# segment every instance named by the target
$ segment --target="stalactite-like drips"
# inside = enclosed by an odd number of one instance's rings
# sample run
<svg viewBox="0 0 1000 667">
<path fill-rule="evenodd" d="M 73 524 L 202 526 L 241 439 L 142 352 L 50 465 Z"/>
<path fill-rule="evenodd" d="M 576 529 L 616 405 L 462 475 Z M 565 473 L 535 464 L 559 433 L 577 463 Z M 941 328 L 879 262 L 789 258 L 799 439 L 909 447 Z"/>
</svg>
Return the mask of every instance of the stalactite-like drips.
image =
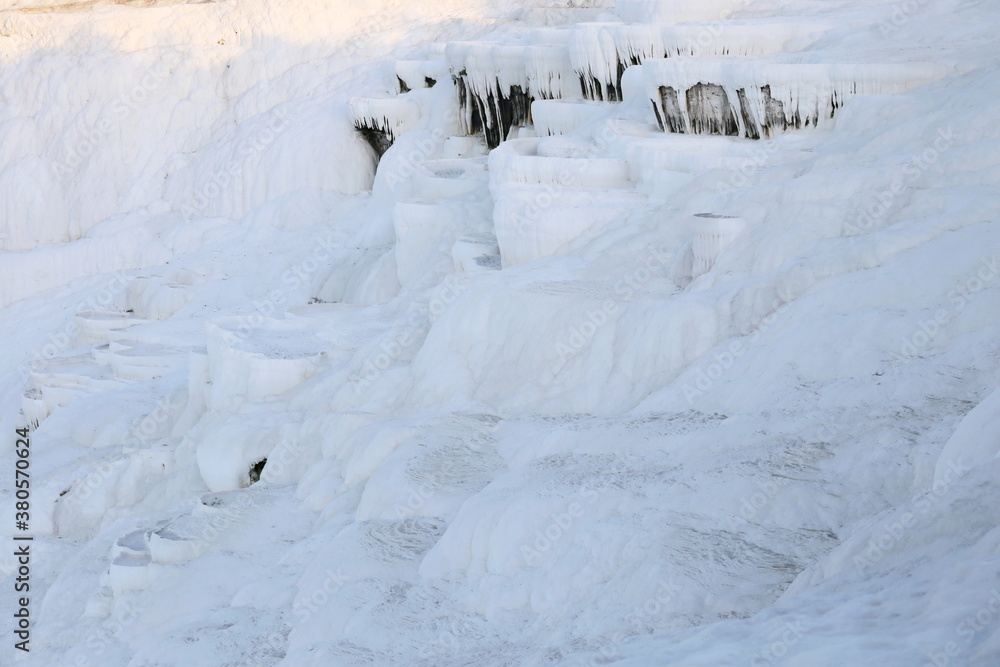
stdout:
<svg viewBox="0 0 1000 667">
<path fill-rule="evenodd" d="M 791 129 L 816 128 L 835 115 L 848 98 L 859 95 L 902 91 L 936 78 L 942 74 L 941 68 L 925 65 L 845 65 L 791 64 L 707 59 L 671 60 L 646 61 L 643 68 L 648 93 L 661 126 L 669 132 L 741 136 L 751 139 L 769 138 Z"/>
</svg>

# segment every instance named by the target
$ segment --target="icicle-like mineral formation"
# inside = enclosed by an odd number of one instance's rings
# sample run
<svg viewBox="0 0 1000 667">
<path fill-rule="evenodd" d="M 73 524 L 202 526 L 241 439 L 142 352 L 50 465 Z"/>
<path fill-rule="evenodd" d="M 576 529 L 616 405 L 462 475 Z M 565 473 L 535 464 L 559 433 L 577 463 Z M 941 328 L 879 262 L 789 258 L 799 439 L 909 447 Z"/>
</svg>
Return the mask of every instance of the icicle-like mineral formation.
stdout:
<svg viewBox="0 0 1000 667">
<path fill-rule="evenodd" d="M 643 66 L 649 96 L 661 128 L 668 132 L 738 136 L 759 140 L 787 130 L 826 125 L 848 98 L 859 95 L 893 93 L 909 89 L 941 76 L 940 68 L 923 64 L 858 65 L 852 64 L 794 64 L 728 59 L 678 58 L 647 61 Z"/>
<path fill-rule="evenodd" d="M 416 125 L 421 117 L 420 107 L 415 103 L 403 97 L 381 99 L 377 98 L 353 98 L 349 103 L 355 127 L 364 137 L 377 153 L 380 158 L 399 136 Z"/>
<path fill-rule="evenodd" d="M 450 43 L 445 48 L 445 56 L 457 90 L 460 129 L 468 135 L 483 133 L 489 148 L 494 148 L 509 137 L 512 130 L 532 124 L 531 105 L 534 100 L 578 99 L 581 94 L 567 44 L 571 35 L 569 30 L 542 29 L 531 32 L 528 44 Z"/>
<path fill-rule="evenodd" d="M 584 94 L 588 99 L 602 101 L 622 101 L 621 78 L 626 68 L 652 58 L 664 58 L 667 54 L 662 37 L 662 30 L 660 26 L 644 24 L 593 23 L 579 25 L 571 42 L 571 57 L 573 66 L 578 75 Z"/>
<path fill-rule="evenodd" d="M 494 148 L 507 138 L 511 128 L 530 124 L 530 100 L 525 52 L 527 47 L 520 45 L 502 45 L 483 43 L 452 43 L 446 47 L 446 57 L 457 89 L 460 112 L 460 123 L 466 134 L 484 133 L 488 146 Z"/>
<path fill-rule="evenodd" d="M 567 47 L 552 45 L 533 45 L 525 48 L 525 64 L 527 88 L 533 98 L 545 100 L 580 98 L 580 90 Z"/>
<path fill-rule="evenodd" d="M 809 36 L 822 32 L 828 25 L 799 19 L 761 22 L 754 20 L 687 24 L 678 26 L 618 23 L 583 23 L 573 31 L 570 46 L 571 59 L 585 96 L 592 100 L 616 101 L 623 100 L 621 76 L 628 67 L 641 64 L 647 60 L 683 56 L 698 57 L 775 54 L 804 46 Z"/>
</svg>

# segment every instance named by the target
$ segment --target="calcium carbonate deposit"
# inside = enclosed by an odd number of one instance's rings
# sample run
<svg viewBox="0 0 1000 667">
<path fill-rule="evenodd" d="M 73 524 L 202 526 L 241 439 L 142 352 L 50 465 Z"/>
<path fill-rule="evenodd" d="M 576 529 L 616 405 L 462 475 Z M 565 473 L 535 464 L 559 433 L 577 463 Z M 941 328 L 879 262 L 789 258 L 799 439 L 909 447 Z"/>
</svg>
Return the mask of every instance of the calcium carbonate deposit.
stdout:
<svg viewBox="0 0 1000 667">
<path fill-rule="evenodd" d="M 678 665 L 954 667 L 1000 665 L 1000 50 L 998 6 L 986 0 L 488 0 L 114 1 L 0 0 L 0 610 L 0 664 L 63 667 Z"/>
</svg>

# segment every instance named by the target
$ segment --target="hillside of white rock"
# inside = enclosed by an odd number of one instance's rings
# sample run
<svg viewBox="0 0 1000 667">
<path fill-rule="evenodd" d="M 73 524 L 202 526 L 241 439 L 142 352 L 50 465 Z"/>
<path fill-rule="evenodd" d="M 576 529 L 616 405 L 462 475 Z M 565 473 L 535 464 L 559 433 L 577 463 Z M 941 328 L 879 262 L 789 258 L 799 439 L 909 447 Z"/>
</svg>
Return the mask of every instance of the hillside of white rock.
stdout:
<svg viewBox="0 0 1000 667">
<path fill-rule="evenodd" d="M 546 0 L 144 2 L 0 2 L 0 665 L 79 667 L 426 665 L 947 666 L 1000 664 L 1000 51 L 998 7 L 986 0 Z M 30 567 L 16 555 L 30 541 Z"/>
</svg>

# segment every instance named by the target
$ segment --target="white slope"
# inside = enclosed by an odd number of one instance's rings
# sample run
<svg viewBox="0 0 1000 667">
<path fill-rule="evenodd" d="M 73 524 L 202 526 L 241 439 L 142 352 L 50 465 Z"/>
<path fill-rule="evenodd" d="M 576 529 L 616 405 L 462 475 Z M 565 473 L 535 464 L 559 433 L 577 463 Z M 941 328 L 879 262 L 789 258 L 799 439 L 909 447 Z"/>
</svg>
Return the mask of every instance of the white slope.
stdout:
<svg viewBox="0 0 1000 667">
<path fill-rule="evenodd" d="M 990 665 L 1000 663 L 1000 387 L 999 76 L 996 11 L 986 2 L 637 2 L 520 2 L 358 3 L 310 0 L 290 8 L 267 0 L 210 3 L 87 3 L 0 12 L 0 449 L 1 540 L 14 545 L 16 429 L 31 425 L 31 653 L 14 649 L 17 563 L 11 547 L 0 550 L 0 664 L 54 666 L 377 665 Z M 933 63 L 932 82 L 856 87 L 828 122 L 762 140 L 663 133 L 648 94 L 660 76 L 727 88 L 768 85 L 789 104 L 801 86 L 786 65 L 866 67 Z M 733 34 L 732 65 L 644 64 L 623 72 L 620 104 L 579 99 L 573 57 L 615 85 L 621 52 L 659 58 L 639 37 L 692 34 L 675 21 L 700 21 L 715 59 Z M 450 76 L 480 95 L 539 89 L 532 120 L 489 154 Z M 359 117 L 391 130 L 395 142 L 381 160 L 352 126 Z"/>
</svg>

